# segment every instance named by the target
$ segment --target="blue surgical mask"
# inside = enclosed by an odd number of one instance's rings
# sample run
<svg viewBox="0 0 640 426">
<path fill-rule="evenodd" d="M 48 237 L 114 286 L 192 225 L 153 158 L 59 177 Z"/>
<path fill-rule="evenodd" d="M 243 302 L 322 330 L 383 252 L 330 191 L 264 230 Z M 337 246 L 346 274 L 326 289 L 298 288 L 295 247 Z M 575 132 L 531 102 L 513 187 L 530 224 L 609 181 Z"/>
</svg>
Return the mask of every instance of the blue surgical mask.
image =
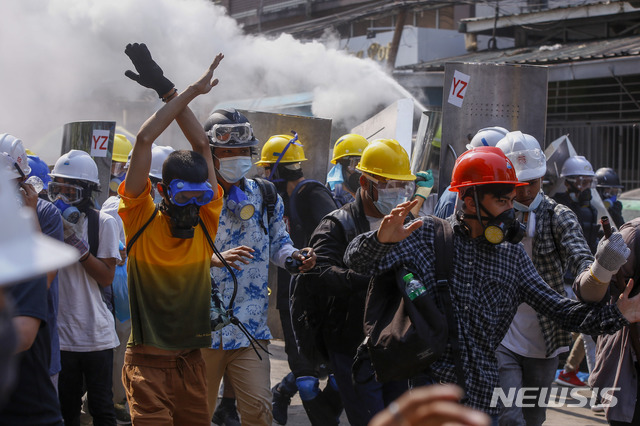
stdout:
<svg viewBox="0 0 640 426">
<path fill-rule="evenodd" d="M 373 202 L 378 211 L 384 215 L 388 215 L 394 207 L 395 208 L 399 204 L 405 202 L 408 198 L 406 194 L 406 190 L 400 188 L 382 189 L 378 188 L 378 200 Z"/>
<path fill-rule="evenodd" d="M 251 157 L 247 156 L 235 156 L 237 157 L 218 158 L 220 165 L 217 171 L 224 180 L 229 183 L 233 183 L 237 182 L 241 179 L 248 173 L 252 166 Z"/>
</svg>

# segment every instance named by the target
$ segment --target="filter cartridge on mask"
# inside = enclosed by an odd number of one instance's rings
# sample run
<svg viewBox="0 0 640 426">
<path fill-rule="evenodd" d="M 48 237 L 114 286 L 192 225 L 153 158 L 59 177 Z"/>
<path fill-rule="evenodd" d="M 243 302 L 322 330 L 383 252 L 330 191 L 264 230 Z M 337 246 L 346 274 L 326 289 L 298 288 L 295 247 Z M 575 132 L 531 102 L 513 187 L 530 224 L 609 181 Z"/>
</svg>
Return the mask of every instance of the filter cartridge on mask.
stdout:
<svg viewBox="0 0 640 426">
<path fill-rule="evenodd" d="M 255 207 L 250 203 L 245 193 L 236 185 L 232 185 L 228 192 L 227 207 L 236 217 L 242 220 L 246 220 L 250 219 L 253 215 L 255 211 Z"/>
</svg>

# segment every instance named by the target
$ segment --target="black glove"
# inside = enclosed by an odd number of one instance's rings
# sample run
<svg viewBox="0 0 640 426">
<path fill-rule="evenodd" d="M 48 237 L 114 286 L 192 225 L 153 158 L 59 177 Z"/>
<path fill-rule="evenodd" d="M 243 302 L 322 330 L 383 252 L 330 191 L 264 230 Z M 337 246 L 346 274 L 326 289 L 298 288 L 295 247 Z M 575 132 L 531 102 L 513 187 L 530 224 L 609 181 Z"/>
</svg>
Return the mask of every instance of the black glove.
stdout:
<svg viewBox="0 0 640 426">
<path fill-rule="evenodd" d="M 138 73 L 137 74 L 130 70 L 125 71 L 125 76 L 135 81 L 145 87 L 155 90 L 161 98 L 175 87 L 173 83 L 164 76 L 162 70 L 152 58 L 147 46 L 143 43 L 135 43 L 126 45 L 125 54 L 130 58 Z"/>
</svg>

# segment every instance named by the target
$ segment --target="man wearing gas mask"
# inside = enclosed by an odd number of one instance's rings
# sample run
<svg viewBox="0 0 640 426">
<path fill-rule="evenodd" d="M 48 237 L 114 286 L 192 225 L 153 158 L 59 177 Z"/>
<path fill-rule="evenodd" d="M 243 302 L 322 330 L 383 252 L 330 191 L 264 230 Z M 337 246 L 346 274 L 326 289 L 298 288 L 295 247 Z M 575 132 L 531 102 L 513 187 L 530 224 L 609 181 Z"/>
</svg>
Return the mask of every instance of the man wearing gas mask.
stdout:
<svg viewBox="0 0 640 426">
<path fill-rule="evenodd" d="M 283 268 L 288 256 L 302 261 L 301 271 L 310 270 L 315 264 L 315 255 L 309 247 L 301 250 L 308 252 L 306 258 L 294 247 L 283 219 L 284 207 L 281 197 L 277 196 L 274 212 L 270 215 L 263 200 L 264 195 L 256 180 L 245 178 L 252 166 L 252 157 L 259 143 L 247 118 L 236 109 L 215 110 L 205 122 L 204 128 L 208 137 L 218 180 L 224 191 L 224 203 L 220 216 L 218 231 L 215 243 L 227 263 L 235 269 L 236 285 L 220 259 L 212 256 L 211 274 L 215 288 L 212 315 L 218 315 L 226 309 L 232 310 L 234 317 L 243 325 L 229 324 L 228 318 L 211 318 L 220 325 L 213 331 L 211 348 L 202 351 L 207 368 L 208 395 L 210 418 L 214 411 L 221 379 L 225 376 L 225 387 L 233 387 L 243 424 L 260 425 L 272 425 L 269 354 L 265 350 L 272 336 L 267 324 L 268 294 L 268 279 L 270 263 Z M 223 397 L 214 417 L 216 423 L 235 411 L 233 398 Z"/>
<path fill-rule="evenodd" d="M 165 104 L 143 124 L 137 135 L 125 180 L 118 189 L 121 200 L 119 211 L 127 235 L 129 295 L 131 322 L 131 334 L 127 347 L 122 377 L 133 425 L 182 424 L 210 426 L 210 418 L 207 402 L 206 368 L 200 350 L 211 346 L 210 303 L 211 299 L 210 266 L 222 203 L 222 188 L 218 185 L 206 134 L 188 105 L 198 96 L 208 93 L 219 81 L 212 76 L 223 56 L 219 53 L 202 76 L 180 93 L 164 75 L 144 44 L 133 43 L 126 46 L 125 52 L 133 62 L 137 72 L 127 71 L 125 75 L 146 87 L 153 88 Z M 157 205 L 153 201 L 149 176 L 152 163 L 152 144 L 175 119 L 194 150 L 181 150 L 170 153 L 162 166 L 162 180 L 156 188 L 163 200 Z"/>
<path fill-rule="evenodd" d="M 341 136 L 335 143 L 333 149 L 333 155 L 331 161 L 334 165 L 327 174 L 327 185 L 331 191 L 334 199 L 339 207 L 355 200 L 355 193 L 359 187 L 359 178 L 361 174 L 356 168 L 364 150 L 369 143 L 366 138 L 360 135 L 351 133 Z"/>
<path fill-rule="evenodd" d="M 547 170 L 545 156 L 534 136 L 515 131 L 508 134 L 496 144 L 513 163 L 518 180 L 529 184 L 517 188 L 514 203 L 517 219 L 525 225 L 526 232 L 522 242 L 537 271 L 547 284 L 560 295 L 566 296 L 563 275 L 566 269 L 574 276 L 585 270 L 595 271 L 602 280 L 607 279 L 608 272 L 603 276 L 597 272 L 604 269 L 613 274 L 626 260 L 627 251 L 620 235 L 613 236 L 597 249 L 595 261 L 584 238 L 576 215 L 567 206 L 557 203 L 541 191 L 542 180 Z M 548 388 L 554 380 L 560 353 L 567 352 L 571 343 L 570 333 L 560 329 L 550 318 L 537 313 L 528 303 L 521 303 L 506 335 L 496 351 L 499 366 L 501 387 L 507 394 L 511 388 L 531 387 L 536 388 Z M 545 419 L 545 407 L 538 404 L 537 396 L 535 402 L 524 408 L 514 406 L 506 407 L 500 417 L 500 425 L 541 425 Z M 584 279 L 594 280 L 593 275 L 585 274 Z"/>
<path fill-rule="evenodd" d="M 614 169 L 606 167 L 602 167 L 595 172 L 597 180 L 596 188 L 608 212 L 616 227 L 619 228 L 623 225 L 625 221 L 622 215 L 622 203 L 617 199 L 623 189 L 623 185 L 621 185 L 619 176 Z"/>
<path fill-rule="evenodd" d="M 563 297 L 549 287 L 539 275 L 522 245 L 518 243 L 524 235 L 524 228 L 515 218 L 513 207 L 517 187 L 528 184 L 518 181 L 513 165 L 500 149 L 495 147 L 472 148 L 458 158 L 453 168 L 451 188 L 458 193 L 462 206 L 461 212 L 449 218 L 454 231 L 453 273 L 448 281 L 457 323 L 462 364 L 466 374 L 465 383 L 460 383 L 466 394 L 465 404 L 490 414 L 496 422 L 501 408 L 491 400 L 499 385 L 498 367 L 495 352 L 506 333 L 519 305 L 524 302 L 565 329 L 597 334 L 613 332 L 628 323 L 640 320 L 640 297 L 628 298 L 629 289 L 617 303 L 617 307 L 587 305 Z M 425 285 L 428 294 L 435 298 L 435 282 L 434 248 L 435 226 L 428 216 L 405 225 L 404 220 L 416 201 L 401 204 L 384 218 L 378 230 L 357 236 L 349 245 L 345 253 L 345 264 L 358 273 L 381 273 L 403 265 Z M 430 377 L 436 382 L 456 383 L 455 364 L 451 351 L 447 351 L 431 367 Z"/>
</svg>

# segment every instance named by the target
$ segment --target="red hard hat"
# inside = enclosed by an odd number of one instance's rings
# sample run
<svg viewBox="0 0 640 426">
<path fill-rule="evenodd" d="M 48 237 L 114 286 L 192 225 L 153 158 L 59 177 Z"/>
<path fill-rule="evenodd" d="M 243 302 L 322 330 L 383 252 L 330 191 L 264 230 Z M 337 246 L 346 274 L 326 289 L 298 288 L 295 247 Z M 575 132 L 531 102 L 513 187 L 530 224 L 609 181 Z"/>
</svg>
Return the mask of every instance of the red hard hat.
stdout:
<svg viewBox="0 0 640 426">
<path fill-rule="evenodd" d="M 528 185 L 524 182 L 518 182 L 515 170 L 511 162 L 505 155 L 501 149 L 493 146 L 480 146 L 482 147 L 473 148 L 465 152 L 461 155 L 457 159 L 452 172 L 451 190 L 458 192 L 460 188 L 464 188 L 475 185 L 501 183 L 508 184 L 513 184 L 517 186 Z"/>
</svg>

